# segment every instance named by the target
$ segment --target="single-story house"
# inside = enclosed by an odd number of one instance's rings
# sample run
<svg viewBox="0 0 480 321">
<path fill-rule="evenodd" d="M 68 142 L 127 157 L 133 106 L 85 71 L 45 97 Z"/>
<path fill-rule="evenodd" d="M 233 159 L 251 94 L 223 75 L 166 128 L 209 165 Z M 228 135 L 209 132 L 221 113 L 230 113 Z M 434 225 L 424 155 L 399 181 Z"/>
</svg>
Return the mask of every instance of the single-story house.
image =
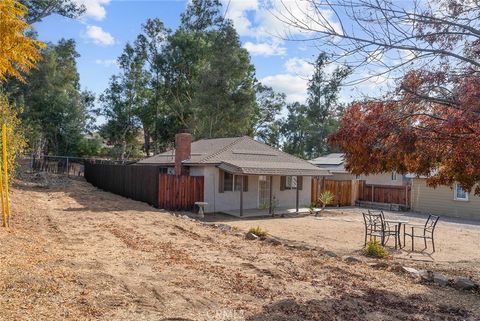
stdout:
<svg viewBox="0 0 480 321">
<path fill-rule="evenodd" d="M 366 184 L 377 185 L 404 186 L 409 184 L 410 180 L 407 175 L 402 175 L 395 172 L 367 175 L 356 175 L 349 172 L 345 167 L 345 155 L 342 153 L 333 153 L 316 158 L 309 161 L 312 164 L 322 169 L 327 170 L 333 175 L 327 178 L 333 180 L 364 180 Z"/>
<path fill-rule="evenodd" d="M 420 177 L 416 177 L 412 179 L 412 199 L 412 209 L 418 212 L 429 213 L 441 216 L 445 216 L 476 220 L 480 220 L 480 196 L 474 195 L 465 191 L 457 184 L 451 187 L 447 186 L 439 186 L 435 188 L 427 186 L 426 182 L 426 178 Z"/>
<path fill-rule="evenodd" d="M 146 165 L 155 165 L 163 168 L 165 173 L 198 176 L 204 176 L 204 201 L 209 204 L 205 206 L 205 212 L 221 212 L 238 216 L 262 212 L 266 214 L 288 209 L 295 212 L 306 205 L 311 203 L 311 176 L 329 176 L 328 171 L 317 167 L 308 162 L 259 142 L 247 136 L 228 138 L 204 139 L 192 142 L 192 136 L 186 132 L 176 135 L 176 144 L 175 149 L 141 160 L 137 164 Z"/>
</svg>

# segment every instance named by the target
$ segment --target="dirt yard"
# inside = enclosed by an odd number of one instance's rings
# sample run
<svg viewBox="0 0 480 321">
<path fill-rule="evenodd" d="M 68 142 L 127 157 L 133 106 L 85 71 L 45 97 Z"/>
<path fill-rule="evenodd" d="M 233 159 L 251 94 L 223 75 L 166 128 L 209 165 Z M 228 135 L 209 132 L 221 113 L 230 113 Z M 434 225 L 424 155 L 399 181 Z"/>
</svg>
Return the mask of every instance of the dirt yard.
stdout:
<svg viewBox="0 0 480 321">
<path fill-rule="evenodd" d="M 71 180 L 46 188 L 20 181 L 12 191 L 13 226 L 8 230 L 0 228 L 0 320 L 239 320 L 260 321 L 283 320 L 480 320 L 479 292 L 460 292 L 452 288 L 421 284 L 394 268 L 375 268 L 366 263 L 347 263 L 338 258 L 328 257 L 321 248 L 304 250 L 258 241 L 246 241 L 239 232 L 225 232 L 205 224 L 158 211 L 145 204 L 100 191 L 83 181 Z M 316 244 L 325 247 L 320 238 Z"/>
<path fill-rule="evenodd" d="M 344 208 L 338 209 L 330 208 L 320 217 L 309 216 L 297 217 L 293 216 L 287 217 L 247 219 L 240 219 L 222 215 L 207 216 L 207 220 L 222 223 L 226 223 L 244 230 L 257 226 L 267 230 L 271 234 L 283 238 L 321 247 L 333 251 L 339 255 L 358 255 L 364 243 L 364 225 L 362 213 L 368 210 L 363 208 Z M 387 242 L 387 247 L 395 261 L 407 266 L 412 266 L 446 273 L 451 276 L 462 276 L 474 279 L 480 284 L 480 222 L 469 222 L 445 218 L 441 218 L 437 225 L 435 233 L 436 252 L 433 252 L 431 243 L 427 241 L 427 249 L 424 251 L 424 244 L 422 239 L 415 239 L 415 251 L 411 251 L 411 240 L 406 238 L 406 246 L 402 249 L 395 250 L 393 238 Z M 385 218 L 407 221 L 412 224 L 424 224 L 428 216 L 415 213 L 391 212 L 385 211 Z M 403 235 L 400 241 L 403 242 Z"/>
</svg>

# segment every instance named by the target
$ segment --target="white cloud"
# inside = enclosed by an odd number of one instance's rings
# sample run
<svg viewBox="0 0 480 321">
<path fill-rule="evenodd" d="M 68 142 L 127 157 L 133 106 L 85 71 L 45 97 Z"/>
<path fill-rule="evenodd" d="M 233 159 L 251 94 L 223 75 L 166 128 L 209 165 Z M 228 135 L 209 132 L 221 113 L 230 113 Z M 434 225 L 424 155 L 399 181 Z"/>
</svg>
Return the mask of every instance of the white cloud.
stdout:
<svg viewBox="0 0 480 321">
<path fill-rule="evenodd" d="M 117 60 L 115 59 L 96 59 L 95 62 L 96 64 L 105 66 L 106 67 L 117 66 Z"/>
<path fill-rule="evenodd" d="M 247 49 L 252 56 L 282 56 L 286 54 L 286 48 L 281 46 L 279 43 L 266 43 L 268 42 L 260 43 L 247 42 L 242 46 L 246 49 Z"/>
<path fill-rule="evenodd" d="M 252 27 L 252 23 L 247 16 L 247 12 L 251 11 L 254 12 L 259 9 L 259 0 L 231 0 L 230 2 L 227 0 L 223 0 L 223 4 L 225 8 L 228 4 L 228 7 L 227 17 L 233 21 L 234 21 L 235 27 L 237 31 L 240 35 L 246 35 Z"/>
<path fill-rule="evenodd" d="M 289 73 L 299 75 L 303 77 L 309 77 L 313 74 L 314 70 L 314 65 L 310 62 L 306 60 L 296 57 L 288 59 L 285 63 L 285 67 L 286 69 Z"/>
<path fill-rule="evenodd" d="M 86 17 L 88 17 L 93 18 L 97 20 L 101 20 L 105 18 L 106 14 L 106 11 L 104 6 L 109 4 L 110 0 L 74 0 L 74 2 L 85 7 L 86 11 L 84 15 Z"/>
<path fill-rule="evenodd" d="M 265 77 L 260 80 L 263 84 L 271 87 L 278 92 L 285 93 L 287 97 L 286 101 L 290 103 L 295 102 L 305 103 L 307 97 L 308 81 L 313 75 L 315 68 L 313 63 L 308 60 L 297 57 L 294 57 L 287 60 L 284 65 L 286 72 L 279 74 Z M 335 64 L 332 64 L 325 67 L 325 72 L 328 74 L 332 73 L 334 69 L 339 65 Z M 380 83 L 380 78 L 375 80 Z M 345 101 L 345 100 L 342 96 L 342 100 Z"/>
<path fill-rule="evenodd" d="M 308 1 L 288 0 L 222 0 L 226 13 L 226 17 L 232 20 L 236 29 L 240 36 L 253 38 L 257 41 L 250 41 L 245 43 L 244 47 L 253 55 L 271 56 L 276 55 L 286 55 L 286 47 L 281 45 L 284 43 L 284 38 L 300 36 L 308 32 L 296 28 L 283 21 L 289 17 L 293 17 L 304 25 L 318 30 L 322 27 L 317 22 L 319 17 L 318 14 L 312 6 L 312 2 Z M 322 17 L 330 22 L 332 26 L 338 26 L 333 20 L 333 12 L 326 10 L 322 12 Z"/>
<path fill-rule="evenodd" d="M 275 91 L 285 93 L 287 102 L 291 103 L 296 101 L 301 102 L 305 102 L 307 95 L 308 79 L 302 77 L 297 75 L 285 74 L 279 74 L 265 77 L 261 80 L 262 84 L 272 87 Z"/>
<path fill-rule="evenodd" d="M 318 30 L 324 27 L 317 21 L 320 19 L 326 19 L 334 29 L 340 30 L 339 24 L 334 21 L 334 13 L 330 10 L 321 10 L 321 18 L 317 13 L 318 8 L 314 8 L 311 1 L 285 0 L 222 0 L 225 8 L 229 4 L 226 16 L 234 22 L 235 27 L 241 36 L 262 37 L 284 37 L 305 34 L 306 32 L 292 26 L 286 22 L 282 21 L 292 17 L 303 25 Z"/>
<path fill-rule="evenodd" d="M 109 33 L 105 31 L 100 27 L 96 26 L 87 26 L 86 37 L 94 42 L 94 43 L 107 46 L 112 45 L 116 42 L 115 41 L 112 35 Z"/>
</svg>

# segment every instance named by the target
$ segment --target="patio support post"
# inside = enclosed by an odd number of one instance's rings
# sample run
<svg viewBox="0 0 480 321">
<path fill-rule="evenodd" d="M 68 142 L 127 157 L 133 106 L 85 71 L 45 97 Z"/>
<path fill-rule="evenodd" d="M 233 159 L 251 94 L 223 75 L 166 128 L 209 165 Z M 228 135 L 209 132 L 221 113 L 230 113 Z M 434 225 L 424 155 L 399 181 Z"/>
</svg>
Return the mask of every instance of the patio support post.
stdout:
<svg viewBox="0 0 480 321">
<path fill-rule="evenodd" d="M 238 176 L 240 179 L 241 184 L 240 189 L 240 216 L 243 216 L 243 198 L 244 182 L 244 177 L 242 176 Z"/>
<path fill-rule="evenodd" d="M 273 199 L 273 187 L 272 189 L 273 181 L 273 176 L 269 176 L 269 214 L 273 214 L 273 203 L 272 205 Z"/>
<path fill-rule="evenodd" d="M 296 195 L 296 214 L 300 213 L 299 212 L 299 192 L 298 183 L 300 180 L 300 176 L 297 176 L 297 180 Z"/>
</svg>

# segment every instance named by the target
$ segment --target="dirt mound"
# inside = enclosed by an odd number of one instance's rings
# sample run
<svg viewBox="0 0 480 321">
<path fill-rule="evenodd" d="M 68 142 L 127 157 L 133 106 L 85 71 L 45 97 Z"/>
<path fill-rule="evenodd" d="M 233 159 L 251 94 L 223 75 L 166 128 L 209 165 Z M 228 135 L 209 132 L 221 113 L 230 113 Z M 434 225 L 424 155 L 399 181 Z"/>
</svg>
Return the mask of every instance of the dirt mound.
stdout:
<svg viewBox="0 0 480 321">
<path fill-rule="evenodd" d="M 70 184 L 72 180 L 65 175 L 61 174 L 56 174 L 44 172 L 19 171 L 16 175 L 14 183 L 20 186 L 27 186 L 34 187 L 49 188 L 64 187 Z"/>
</svg>

